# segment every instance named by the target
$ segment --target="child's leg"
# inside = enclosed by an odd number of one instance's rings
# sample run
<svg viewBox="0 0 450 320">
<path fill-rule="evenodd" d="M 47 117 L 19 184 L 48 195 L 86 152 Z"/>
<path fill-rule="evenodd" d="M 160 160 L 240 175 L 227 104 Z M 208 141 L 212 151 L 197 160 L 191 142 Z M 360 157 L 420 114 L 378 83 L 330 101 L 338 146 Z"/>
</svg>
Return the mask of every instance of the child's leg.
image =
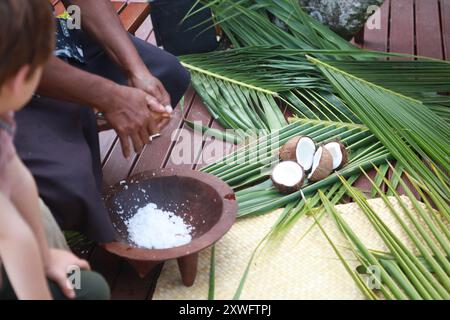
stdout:
<svg viewBox="0 0 450 320">
<path fill-rule="evenodd" d="M 14 290 L 20 299 L 49 299 L 51 298 L 44 274 L 44 267 L 36 240 L 31 229 L 8 199 L 0 193 L 0 255 L 3 265 L 2 267 L 6 272 Z M 2 279 L 2 289 L 7 281 L 6 279 Z M 0 297 L 4 292 L 0 288 Z"/>
<path fill-rule="evenodd" d="M 110 290 L 108 285 L 102 276 L 95 272 L 82 270 L 80 274 L 81 277 L 80 282 L 80 289 L 75 289 L 76 295 L 75 300 L 110 300 Z M 17 296 L 4 270 L 2 273 L 3 283 L 0 287 L 0 300 L 17 300 Z M 48 282 L 52 298 L 56 300 L 68 300 L 68 299 L 61 290 L 58 284 L 52 281 Z"/>
</svg>

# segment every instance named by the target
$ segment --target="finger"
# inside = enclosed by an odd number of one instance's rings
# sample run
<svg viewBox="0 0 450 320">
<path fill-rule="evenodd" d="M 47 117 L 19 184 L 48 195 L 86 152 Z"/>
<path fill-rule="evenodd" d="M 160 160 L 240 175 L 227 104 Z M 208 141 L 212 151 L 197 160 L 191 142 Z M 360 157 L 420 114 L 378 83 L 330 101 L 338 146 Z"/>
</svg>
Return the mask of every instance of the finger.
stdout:
<svg viewBox="0 0 450 320">
<path fill-rule="evenodd" d="M 158 91 L 158 96 L 154 96 L 158 99 L 159 102 L 165 106 L 171 106 L 171 100 L 170 96 L 162 83 L 159 79 L 155 78 L 156 87 Z"/>
<path fill-rule="evenodd" d="M 137 132 L 133 132 L 131 135 L 131 137 L 134 148 L 135 153 L 139 154 L 142 150 L 144 142 L 142 141 L 139 133 Z"/>
<path fill-rule="evenodd" d="M 82 259 L 78 259 L 77 265 L 82 269 L 87 270 L 91 270 L 91 267 L 88 261 Z"/>
<path fill-rule="evenodd" d="M 140 137 L 140 138 L 143 142 L 144 143 L 143 147 L 148 143 L 149 139 L 149 138 L 151 134 L 148 130 L 148 127 L 146 127 L 139 131 Z"/>
<path fill-rule="evenodd" d="M 173 112 L 173 109 L 171 105 L 166 105 L 165 108 L 166 112 L 170 114 Z"/>
<path fill-rule="evenodd" d="M 160 93 L 157 87 L 157 86 L 149 84 L 148 84 L 144 86 L 143 90 L 147 93 L 155 97 L 159 97 Z"/>
<path fill-rule="evenodd" d="M 122 149 L 122 154 L 123 152 L 124 157 L 128 159 L 130 156 L 130 150 L 129 137 L 127 134 L 123 134 L 119 133 L 119 137 Z"/>
<path fill-rule="evenodd" d="M 157 123 L 154 118 L 150 117 L 148 123 L 148 129 L 150 133 L 150 135 L 154 135 L 160 132 L 160 130 Z"/>
<path fill-rule="evenodd" d="M 146 98 L 148 106 L 151 111 L 162 113 L 167 111 L 166 110 L 165 108 L 158 100 L 151 96 L 147 96 Z"/>
<path fill-rule="evenodd" d="M 65 296 L 70 299 L 74 299 L 76 296 L 75 291 L 72 285 L 68 279 L 67 276 L 63 275 L 64 276 L 58 276 L 57 280 L 56 278 L 55 280 L 58 285 Z"/>
<path fill-rule="evenodd" d="M 163 118 L 160 122 L 158 126 L 158 127 L 160 131 L 164 129 L 169 123 L 171 119 L 172 118 Z"/>
<path fill-rule="evenodd" d="M 171 100 L 170 96 L 165 88 L 161 82 L 158 87 L 160 91 L 161 94 L 160 101 L 164 106 L 172 106 L 171 101 Z"/>
</svg>

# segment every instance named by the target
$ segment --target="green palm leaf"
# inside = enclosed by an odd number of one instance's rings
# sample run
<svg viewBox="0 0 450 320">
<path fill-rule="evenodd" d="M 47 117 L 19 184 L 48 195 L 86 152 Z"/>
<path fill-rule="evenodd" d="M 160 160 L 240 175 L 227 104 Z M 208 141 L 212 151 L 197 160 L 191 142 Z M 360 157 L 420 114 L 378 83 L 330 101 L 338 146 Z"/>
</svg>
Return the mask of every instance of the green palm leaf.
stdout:
<svg viewBox="0 0 450 320">
<path fill-rule="evenodd" d="M 361 119 L 404 167 L 408 168 L 410 173 L 416 180 L 423 181 L 435 192 L 448 199 L 450 193 L 449 180 L 446 174 L 450 169 L 448 160 L 450 156 L 450 125 L 426 107 L 419 101 L 371 83 L 321 61 L 310 57 L 310 61 L 314 62 L 332 84 L 351 110 Z M 435 172 L 431 171 L 424 163 L 423 158 L 433 167 Z"/>
</svg>

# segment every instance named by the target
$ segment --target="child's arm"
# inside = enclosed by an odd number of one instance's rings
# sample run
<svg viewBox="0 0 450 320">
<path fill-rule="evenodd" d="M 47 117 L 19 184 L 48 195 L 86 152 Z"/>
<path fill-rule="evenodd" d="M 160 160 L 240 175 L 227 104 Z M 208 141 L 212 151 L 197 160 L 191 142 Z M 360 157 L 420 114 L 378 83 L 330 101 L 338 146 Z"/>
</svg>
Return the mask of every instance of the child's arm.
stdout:
<svg viewBox="0 0 450 320">
<path fill-rule="evenodd" d="M 39 197 L 37 187 L 34 179 L 30 172 L 24 165 L 20 159 L 17 156 L 9 162 L 7 171 L 13 175 L 13 179 L 11 195 L 11 201 L 25 221 L 28 223 L 37 241 L 45 268 L 48 264 L 50 254 L 44 227 L 43 226 L 39 203 Z"/>
<path fill-rule="evenodd" d="M 14 173 L 14 179 L 12 189 L 12 201 L 21 215 L 31 228 L 37 240 L 42 257 L 46 276 L 58 284 L 60 288 L 68 298 L 75 298 L 75 291 L 67 281 L 67 276 L 68 268 L 72 266 L 77 266 L 83 269 L 91 269 L 87 261 L 80 259 L 73 254 L 69 252 L 49 248 L 45 232 L 42 221 L 42 216 L 40 210 L 37 186 L 33 177 L 29 171 L 17 157 L 9 163 L 8 172 Z"/>
<path fill-rule="evenodd" d="M 37 244 L 33 233 L 28 225 L 19 214 L 10 201 L 0 193 L 0 256 L 4 267 L 17 297 L 22 300 L 34 299 L 43 300 L 51 300 L 51 295 L 45 277 L 44 268 Z"/>
</svg>

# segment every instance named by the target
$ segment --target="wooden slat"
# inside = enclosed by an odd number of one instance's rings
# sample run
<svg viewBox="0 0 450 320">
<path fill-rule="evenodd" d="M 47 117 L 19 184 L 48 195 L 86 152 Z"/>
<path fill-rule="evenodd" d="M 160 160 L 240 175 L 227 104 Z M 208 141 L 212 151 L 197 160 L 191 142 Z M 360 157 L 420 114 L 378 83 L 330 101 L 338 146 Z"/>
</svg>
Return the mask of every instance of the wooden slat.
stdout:
<svg viewBox="0 0 450 320">
<path fill-rule="evenodd" d="M 120 14 L 121 21 L 125 29 L 129 31 L 130 33 L 134 34 L 136 31 L 142 24 L 149 15 L 150 11 L 150 5 L 146 3 L 129 3 L 123 10 Z"/>
<path fill-rule="evenodd" d="M 440 18 L 438 0 L 420 0 L 416 2 L 416 12 L 415 16 L 416 20 L 416 32 L 417 54 L 420 55 L 439 59 L 443 59 L 442 48 L 442 41 L 440 23 Z"/>
<path fill-rule="evenodd" d="M 120 14 L 127 5 L 127 2 L 125 1 L 111 1 L 114 7 L 116 12 L 119 14 Z"/>
<path fill-rule="evenodd" d="M 150 16 L 148 16 L 144 21 L 140 27 L 136 30 L 135 35 L 137 37 L 145 41 L 147 41 L 151 34 L 153 30 L 153 28 L 152 21 Z"/>
<path fill-rule="evenodd" d="M 391 19 L 389 43 L 390 43 L 390 51 L 393 52 L 409 54 L 414 54 L 414 0 L 391 0 Z"/>
<path fill-rule="evenodd" d="M 128 159 L 123 156 L 122 147 L 120 142 L 117 137 L 109 155 L 105 161 L 103 168 L 103 183 L 105 186 L 112 185 L 126 178 L 130 172 L 133 164 L 137 158 L 137 156 L 133 149 L 132 145 L 130 145 L 131 150 L 131 154 Z"/>
<path fill-rule="evenodd" d="M 441 14 L 442 30 L 443 43 L 444 51 L 444 56 L 446 60 L 450 60 L 450 0 L 441 0 L 440 3 Z"/>
<path fill-rule="evenodd" d="M 195 167 L 195 162 L 198 158 L 203 148 L 203 135 L 199 132 L 193 130 L 186 125 L 184 125 L 179 135 L 167 161 L 165 167 L 170 168 L 174 167 L 191 169 Z M 193 122 L 199 122 L 204 126 L 209 126 L 212 118 L 201 101 L 200 97 L 196 95 L 186 118 Z"/>
<path fill-rule="evenodd" d="M 389 22 L 390 0 L 386 0 L 380 8 L 381 20 L 380 28 L 371 30 L 370 31 L 366 24 L 364 32 L 364 43 L 363 47 L 370 50 L 387 51 L 388 49 L 388 36 Z"/>
<path fill-rule="evenodd" d="M 194 169 L 199 170 L 202 168 L 219 160 L 228 154 L 236 150 L 236 145 L 225 141 L 218 140 L 213 137 L 206 137 L 203 149 L 202 150 L 201 155 L 198 159 Z M 210 127 L 213 129 L 224 130 L 222 126 L 218 122 L 214 121 Z"/>
<path fill-rule="evenodd" d="M 56 2 L 58 3 L 54 4 L 54 11 L 56 16 L 60 15 L 65 12 L 65 8 L 62 2 Z"/>
<path fill-rule="evenodd" d="M 110 152 L 112 147 L 116 140 L 117 136 L 114 130 L 110 130 L 106 131 L 103 131 L 99 133 L 100 148 L 100 152 L 102 164 L 104 164 Z"/>
<path fill-rule="evenodd" d="M 156 38 L 155 33 L 153 30 L 152 32 L 148 38 L 147 41 L 148 42 L 156 46 L 157 46 Z"/>
</svg>

